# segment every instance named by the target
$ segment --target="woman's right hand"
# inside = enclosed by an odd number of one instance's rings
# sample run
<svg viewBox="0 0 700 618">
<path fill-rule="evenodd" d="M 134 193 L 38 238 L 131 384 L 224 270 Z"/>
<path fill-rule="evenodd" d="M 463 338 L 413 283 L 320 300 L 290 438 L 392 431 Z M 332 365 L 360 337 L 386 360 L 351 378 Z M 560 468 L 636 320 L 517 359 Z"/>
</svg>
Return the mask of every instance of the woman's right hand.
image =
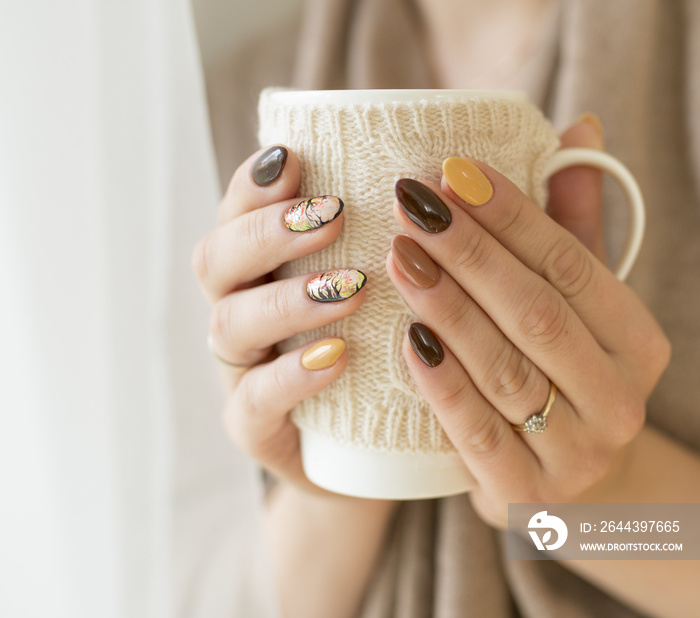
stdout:
<svg viewBox="0 0 700 618">
<path fill-rule="evenodd" d="M 283 354 L 276 354 L 275 344 L 296 334 L 334 322 L 354 312 L 364 301 L 364 276 L 355 271 L 345 272 L 333 280 L 316 281 L 316 301 L 307 292 L 309 283 L 318 273 L 274 281 L 271 272 L 285 262 L 316 252 L 335 241 L 342 229 L 342 201 L 322 196 L 305 209 L 302 202 L 313 197 L 296 198 L 300 183 L 300 164 L 295 154 L 282 146 L 274 146 L 249 157 L 236 171 L 219 206 L 218 226 L 198 243 L 193 253 L 193 268 L 206 297 L 212 305 L 210 332 L 212 349 L 221 360 L 241 367 L 222 366 L 222 377 L 226 387 L 227 399 L 223 415 L 224 425 L 233 443 L 276 477 L 310 492 L 328 494 L 307 479 L 302 468 L 298 432 L 288 413 L 298 403 L 322 390 L 342 373 L 347 363 L 347 352 L 343 339 L 320 340 Z M 336 269 L 349 269 L 352 265 L 337 264 Z M 314 226 L 301 232 L 291 230 L 310 226 Z M 344 293 L 337 294 L 342 281 Z"/>
</svg>

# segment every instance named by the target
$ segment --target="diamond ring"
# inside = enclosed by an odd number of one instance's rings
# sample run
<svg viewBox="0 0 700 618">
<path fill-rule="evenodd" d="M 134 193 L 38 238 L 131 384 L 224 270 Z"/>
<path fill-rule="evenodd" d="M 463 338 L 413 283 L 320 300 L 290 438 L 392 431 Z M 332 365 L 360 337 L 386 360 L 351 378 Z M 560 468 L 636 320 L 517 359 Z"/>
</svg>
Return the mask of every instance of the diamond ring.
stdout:
<svg viewBox="0 0 700 618">
<path fill-rule="evenodd" d="M 513 430 L 530 433 L 543 433 L 547 427 L 547 417 L 553 405 L 557 392 L 557 387 L 550 379 L 550 386 L 548 398 L 543 408 L 540 412 L 532 414 L 523 424 L 516 425 L 512 424 Z"/>
</svg>

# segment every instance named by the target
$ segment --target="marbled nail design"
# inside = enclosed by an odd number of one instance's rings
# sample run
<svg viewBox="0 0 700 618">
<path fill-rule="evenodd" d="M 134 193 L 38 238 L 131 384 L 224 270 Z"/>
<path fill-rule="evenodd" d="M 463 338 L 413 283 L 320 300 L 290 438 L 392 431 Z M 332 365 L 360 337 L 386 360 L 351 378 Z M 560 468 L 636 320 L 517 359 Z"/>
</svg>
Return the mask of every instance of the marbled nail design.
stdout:
<svg viewBox="0 0 700 618">
<path fill-rule="evenodd" d="M 298 232 L 302 232 L 319 228 L 337 218 L 342 211 L 344 204 L 338 197 L 326 195 L 305 200 L 291 207 L 285 212 L 284 219 L 286 227 L 292 231 Z"/>
<path fill-rule="evenodd" d="M 367 278 L 365 274 L 358 270 L 352 269 L 339 269 L 321 273 L 313 277 L 307 284 L 307 295 L 313 300 L 319 302 L 333 302 L 342 301 L 349 298 L 355 294 L 365 285 Z"/>
</svg>

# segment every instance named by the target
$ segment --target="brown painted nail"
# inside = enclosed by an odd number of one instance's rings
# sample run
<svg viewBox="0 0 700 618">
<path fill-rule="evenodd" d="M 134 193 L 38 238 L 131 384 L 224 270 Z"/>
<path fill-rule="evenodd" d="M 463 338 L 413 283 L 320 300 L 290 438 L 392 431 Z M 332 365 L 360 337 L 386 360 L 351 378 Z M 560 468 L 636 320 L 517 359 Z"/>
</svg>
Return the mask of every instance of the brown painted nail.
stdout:
<svg viewBox="0 0 700 618">
<path fill-rule="evenodd" d="M 438 282 L 440 278 L 440 270 L 427 253 L 421 248 L 419 244 L 407 236 L 400 235 L 393 238 L 392 243 L 392 255 L 395 263 L 399 271 L 412 283 L 418 287 L 426 289 L 435 286 Z"/>
<path fill-rule="evenodd" d="M 438 339 L 428 327 L 421 323 L 414 323 L 410 325 L 408 333 L 410 343 L 417 356 L 429 367 L 437 367 L 444 359 L 444 351 Z"/>
<path fill-rule="evenodd" d="M 287 161 L 288 153 L 287 149 L 282 146 L 272 146 L 260 155 L 251 168 L 251 176 L 254 182 L 259 186 L 263 187 L 272 184 L 281 174 Z"/>
<path fill-rule="evenodd" d="M 408 217 L 422 229 L 428 233 L 435 234 L 443 231 L 448 228 L 452 220 L 451 212 L 445 204 L 429 187 L 414 179 L 404 178 L 397 181 L 395 191 L 398 202 Z"/>
</svg>

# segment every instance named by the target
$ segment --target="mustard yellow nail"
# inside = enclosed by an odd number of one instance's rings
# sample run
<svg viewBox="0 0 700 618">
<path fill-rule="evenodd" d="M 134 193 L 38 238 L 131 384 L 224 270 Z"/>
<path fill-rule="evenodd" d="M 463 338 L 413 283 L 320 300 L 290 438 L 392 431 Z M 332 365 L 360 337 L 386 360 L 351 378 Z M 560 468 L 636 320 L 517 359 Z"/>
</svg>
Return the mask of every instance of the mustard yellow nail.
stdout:
<svg viewBox="0 0 700 618">
<path fill-rule="evenodd" d="M 604 142 L 604 131 L 602 123 L 599 117 L 595 113 L 591 112 L 586 112 L 577 119 L 577 123 L 585 123 L 589 124 L 595 128 L 601 140 L 601 147 Z"/>
<path fill-rule="evenodd" d="M 447 158 L 443 163 L 443 173 L 448 184 L 457 195 L 464 201 L 469 204 L 476 206 L 484 204 L 490 200 L 493 194 L 493 188 L 489 180 L 479 168 L 470 162 L 464 159 L 456 157 Z"/>
<path fill-rule="evenodd" d="M 337 338 L 328 338 L 317 343 L 303 353 L 301 360 L 303 366 L 310 370 L 319 370 L 329 367 L 335 363 L 342 354 L 346 347 L 345 340 Z"/>
</svg>

